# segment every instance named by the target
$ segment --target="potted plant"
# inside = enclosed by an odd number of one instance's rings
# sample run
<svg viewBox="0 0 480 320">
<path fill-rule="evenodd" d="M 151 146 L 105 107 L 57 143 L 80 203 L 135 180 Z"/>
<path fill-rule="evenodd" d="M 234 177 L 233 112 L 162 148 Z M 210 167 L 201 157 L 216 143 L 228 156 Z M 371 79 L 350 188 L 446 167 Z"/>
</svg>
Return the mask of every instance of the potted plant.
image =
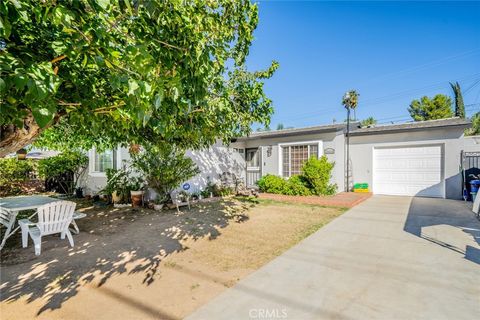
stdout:
<svg viewBox="0 0 480 320">
<path fill-rule="evenodd" d="M 77 198 L 81 198 L 85 197 L 83 195 L 83 189 L 82 187 L 77 187 L 75 190 L 76 196 Z"/>
<path fill-rule="evenodd" d="M 143 199 L 145 182 L 144 181 L 141 177 L 133 177 L 132 179 L 131 177 L 130 188 L 130 193 L 133 207 L 139 207 L 143 205 Z"/>
<path fill-rule="evenodd" d="M 21 149 L 16 152 L 17 158 L 19 160 L 25 160 L 27 155 L 27 150 L 23 148 Z"/>
<path fill-rule="evenodd" d="M 124 169 L 117 170 L 115 169 L 107 169 L 106 173 L 107 179 L 107 183 L 105 187 L 100 191 L 103 193 L 115 204 L 128 203 L 130 194 L 129 180 L 130 180 L 128 171 Z"/>
<path fill-rule="evenodd" d="M 166 201 L 167 201 L 167 198 L 162 196 L 158 195 L 153 202 L 154 202 L 153 206 L 154 210 L 158 211 L 162 210 L 164 206 Z"/>
</svg>

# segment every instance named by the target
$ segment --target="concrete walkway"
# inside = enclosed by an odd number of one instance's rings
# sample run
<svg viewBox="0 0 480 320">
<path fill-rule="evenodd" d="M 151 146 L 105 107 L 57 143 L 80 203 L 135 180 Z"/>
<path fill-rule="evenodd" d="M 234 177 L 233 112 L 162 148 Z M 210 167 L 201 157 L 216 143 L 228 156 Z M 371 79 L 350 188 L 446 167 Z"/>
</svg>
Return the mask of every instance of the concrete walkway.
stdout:
<svg viewBox="0 0 480 320">
<path fill-rule="evenodd" d="M 478 319 L 480 311 L 480 223 L 475 219 L 464 202 L 440 199 L 374 196 L 349 211 L 216 298 L 186 319 L 397 319 Z"/>
</svg>

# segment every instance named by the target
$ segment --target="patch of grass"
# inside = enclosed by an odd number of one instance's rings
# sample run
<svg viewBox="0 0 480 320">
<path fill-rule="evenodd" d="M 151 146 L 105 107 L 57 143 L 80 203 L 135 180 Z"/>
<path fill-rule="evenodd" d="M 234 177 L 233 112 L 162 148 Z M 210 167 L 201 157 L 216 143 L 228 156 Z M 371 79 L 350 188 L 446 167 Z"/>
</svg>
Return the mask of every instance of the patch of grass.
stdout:
<svg viewBox="0 0 480 320">
<path fill-rule="evenodd" d="M 192 290 L 196 289 L 200 287 L 200 284 L 197 283 L 193 285 L 189 288 Z"/>
<path fill-rule="evenodd" d="M 166 261 L 164 265 L 169 268 L 174 269 L 181 269 L 182 267 L 175 262 L 173 261 Z"/>
<path fill-rule="evenodd" d="M 257 205 L 261 205 L 266 206 L 273 205 L 296 206 L 308 207 L 313 208 L 332 208 L 339 209 L 345 211 L 349 209 L 345 207 L 329 206 L 313 204 L 309 204 L 296 202 L 292 201 L 287 201 L 268 199 L 259 198 L 251 197 L 236 197 L 237 200 L 241 202 L 253 203 Z"/>
</svg>

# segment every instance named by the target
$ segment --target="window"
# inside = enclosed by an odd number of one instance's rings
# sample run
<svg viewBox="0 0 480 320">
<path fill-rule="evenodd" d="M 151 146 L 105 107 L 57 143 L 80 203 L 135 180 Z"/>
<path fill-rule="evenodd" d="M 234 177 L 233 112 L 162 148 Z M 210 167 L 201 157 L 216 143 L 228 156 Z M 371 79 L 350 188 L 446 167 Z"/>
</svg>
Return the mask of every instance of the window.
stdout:
<svg viewBox="0 0 480 320">
<path fill-rule="evenodd" d="M 107 169 L 116 169 L 116 150 L 109 150 L 104 152 L 100 153 L 95 152 L 94 171 L 97 172 L 106 172 Z"/>
<path fill-rule="evenodd" d="M 301 173 L 301 169 L 305 161 L 312 157 L 318 158 L 318 144 L 309 144 L 307 145 L 300 145 L 282 146 L 282 173 L 284 177 L 290 177 Z"/>
</svg>

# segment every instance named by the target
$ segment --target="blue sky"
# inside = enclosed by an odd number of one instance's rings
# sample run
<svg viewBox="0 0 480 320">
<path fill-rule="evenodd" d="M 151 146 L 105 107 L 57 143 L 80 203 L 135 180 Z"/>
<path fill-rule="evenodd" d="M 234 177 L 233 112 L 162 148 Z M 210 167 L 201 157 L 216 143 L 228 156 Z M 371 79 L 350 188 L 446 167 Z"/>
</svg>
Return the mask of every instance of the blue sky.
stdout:
<svg viewBox="0 0 480 320">
<path fill-rule="evenodd" d="M 407 109 L 411 100 L 425 95 L 432 96 L 439 93 L 453 95 L 447 82 L 458 81 L 464 91 L 475 85 L 463 95 L 469 114 L 480 110 L 480 2 L 339 2 L 301 1 L 259 1 L 260 20 L 247 64 L 251 70 L 266 68 L 272 59 L 279 61 L 280 67 L 276 74 L 267 83 L 265 88 L 268 95 L 274 102 L 275 110 L 271 125 L 273 129 L 280 123 L 289 126 L 298 127 L 342 121 L 347 117 L 340 103 L 343 93 L 350 89 L 357 89 L 361 95 L 356 118 L 376 117 L 382 123 L 393 121 L 401 123 L 410 119 Z"/>
</svg>

